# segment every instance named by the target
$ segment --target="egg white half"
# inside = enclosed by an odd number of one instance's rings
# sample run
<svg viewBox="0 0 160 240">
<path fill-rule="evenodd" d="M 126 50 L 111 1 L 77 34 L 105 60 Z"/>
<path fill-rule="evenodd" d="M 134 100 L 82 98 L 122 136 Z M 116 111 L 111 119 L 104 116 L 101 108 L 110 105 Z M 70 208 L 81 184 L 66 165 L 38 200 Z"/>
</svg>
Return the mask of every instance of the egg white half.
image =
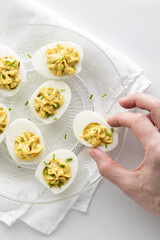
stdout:
<svg viewBox="0 0 160 240">
<path fill-rule="evenodd" d="M 69 105 L 71 101 L 71 92 L 70 88 L 65 82 L 61 81 L 58 81 L 53 80 L 46 82 L 39 87 L 34 93 L 31 97 L 29 101 L 29 105 L 33 115 L 35 117 L 39 120 L 45 124 L 49 124 L 55 121 L 59 121 L 58 120 L 65 112 L 69 106 Z M 52 87 L 58 89 L 58 90 L 62 96 L 63 94 L 64 100 L 64 104 L 60 107 L 55 115 L 51 117 L 47 118 L 41 118 L 37 112 L 36 111 L 34 105 L 34 98 L 39 94 L 39 90 L 43 87 Z M 54 120 L 54 118 L 57 118 L 57 120 Z M 63 90 L 64 90 L 65 88 L 65 91 L 60 91 Z"/>
<path fill-rule="evenodd" d="M 18 85 L 16 89 L 10 90 L 5 89 L 1 88 L 0 89 L 0 94 L 2 94 L 9 97 L 13 96 L 20 90 L 22 86 L 24 86 L 27 80 L 26 72 L 23 64 L 20 60 L 20 59 L 16 53 L 17 52 L 15 52 L 11 49 L 6 46 L 2 45 L 0 45 L 0 57 L 5 57 L 12 56 L 18 59 L 20 63 L 19 72 L 19 76 L 21 77 L 21 81 Z"/>
<path fill-rule="evenodd" d="M 8 128 L 10 120 L 10 113 L 7 107 L 4 105 L 0 103 L 0 107 L 1 107 L 5 110 L 7 114 L 7 118 L 8 120 L 7 125 L 3 133 L 1 134 L 0 135 L 0 143 L 3 141 L 6 135 Z"/>
<path fill-rule="evenodd" d="M 92 147 L 92 145 L 88 143 L 82 138 L 80 137 L 83 133 L 84 128 L 89 124 L 92 123 L 99 123 L 103 126 L 108 128 L 110 130 L 111 127 L 101 115 L 95 112 L 89 111 L 84 111 L 76 115 L 76 116 L 73 122 L 73 129 L 75 137 L 83 144 L 89 147 Z M 97 148 L 103 151 L 107 152 L 112 150 L 117 146 L 118 142 L 118 135 L 116 131 L 114 131 L 113 136 L 113 141 L 112 143 L 107 145 L 107 149 L 105 146 L 98 146 Z"/>
<path fill-rule="evenodd" d="M 39 162 L 43 159 L 45 151 L 45 146 L 42 134 L 41 133 L 37 126 L 32 122 L 26 119 L 21 118 L 16 120 L 11 123 L 7 131 L 6 140 L 7 147 L 9 152 L 11 156 L 17 163 L 29 165 L 30 164 L 35 164 Z M 43 147 L 43 149 L 39 155 L 35 158 L 32 160 L 24 161 L 19 158 L 15 155 L 14 148 L 15 139 L 16 139 L 18 135 L 19 135 L 23 132 L 25 132 L 26 131 L 31 132 L 39 136 L 40 138 L 40 143 Z"/>
<path fill-rule="evenodd" d="M 57 42 L 51 43 L 43 47 L 36 52 L 32 58 L 32 62 L 33 66 L 37 72 L 44 76 L 44 77 L 52 79 L 60 80 L 67 77 L 72 76 L 75 74 L 79 73 L 81 70 L 81 66 L 83 58 L 84 52 L 83 54 L 83 49 L 78 45 L 74 43 L 70 42 L 61 41 Z M 80 59 L 77 65 L 76 64 L 76 69 L 75 73 L 71 75 L 67 74 L 64 74 L 64 75 L 60 77 L 51 73 L 52 72 L 48 69 L 47 60 L 45 53 L 47 49 L 51 49 L 56 47 L 57 43 L 63 44 L 76 48 L 74 49 L 78 51 L 80 58 Z"/>
<path fill-rule="evenodd" d="M 77 174 L 78 168 L 78 160 L 76 156 L 72 151 L 65 149 L 58 149 L 60 150 L 56 150 L 47 155 L 41 162 L 37 168 L 35 174 L 36 179 L 41 183 L 50 191 L 55 195 L 63 192 L 64 191 L 71 185 L 75 178 Z M 64 160 L 68 158 L 73 158 L 73 160 L 68 162 L 71 168 L 72 177 L 71 177 L 65 185 L 61 186 L 61 188 L 55 187 L 50 188 L 45 181 L 43 177 L 43 171 L 46 166 L 44 162 L 49 163 L 50 159 L 54 158 L 53 157 L 53 154 L 55 154 L 55 158 L 60 159 L 64 159 Z"/>
</svg>

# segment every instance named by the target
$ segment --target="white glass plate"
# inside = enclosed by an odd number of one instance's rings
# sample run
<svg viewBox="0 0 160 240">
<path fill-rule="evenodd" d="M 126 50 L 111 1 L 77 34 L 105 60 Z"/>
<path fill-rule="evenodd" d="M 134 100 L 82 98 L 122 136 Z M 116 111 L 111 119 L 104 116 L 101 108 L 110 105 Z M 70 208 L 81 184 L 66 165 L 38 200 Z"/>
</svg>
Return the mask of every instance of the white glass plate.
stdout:
<svg viewBox="0 0 160 240">
<path fill-rule="evenodd" d="M 13 97 L 5 97 L 0 94 L 0 103 L 5 104 L 7 107 L 12 109 L 10 113 L 11 117 L 10 122 L 18 118 L 27 118 L 34 122 L 40 129 L 44 138 L 46 150 L 45 156 L 54 150 L 65 148 L 71 150 L 78 156 L 79 164 L 78 173 L 75 180 L 69 188 L 61 194 L 57 196 L 52 194 L 43 187 L 34 177 L 36 165 L 23 166 L 19 169 L 15 162 L 11 158 L 7 150 L 5 140 L 0 145 L 0 196 L 19 202 L 30 203 L 53 203 L 71 198 L 86 191 L 97 182 L 101 179 L 95 163 L 91 158 L 85 157 L 85 151 L 87 148 L 77 141 L 73 133 L 72 126 L 73 120 L 76 114 L 84 110 L 94 110 L 101 113 L 105 117 L 114 114 L 121 110 L 117 101 L 117 96 L 122 97 L 125 93 L 123 83 L 117 70 L 111 61 L 105 53 L 91 41 L 85 37 L 75 32 L 58 26 L 42 25 L 28 25 L 8 30 L 8 31 L 0 33 L 0 43 L 12 48 L 18 54 L 26 69 L 28 81 L 26 85 Z M 78 44 L 84 49 L 84 58 L 82 64 L 82 69 L 80 73 L 69 77 L 63 80 L 69 85 L 72 93 L 72 97 L 70 106 L 61 118 L 52 124 L 44 125 L 37 121 L 32 116 L 29 106 L 25 105 L 36 89 L 48 79 L 42 76 L 35 71 L 32 65 L 31 60 L 28 55 L 32 55 L 40 48 L 47 44 L 58 41 L 70 41 Z M 113 158 L 117 160 L 126 137 L 126 130 L 122 128 L 119 138 L 119 143 L 115 150 L 110 153 Z M 82 185 L 83 179 L 86 179 L 86 183 Z M 92 100 L 89 96 L 94 93 Z M 67 134 L 67 138 L 64 139 L 65 134 Z M 106 97 L 101 96 L 107 93 Z"/>
</svg>

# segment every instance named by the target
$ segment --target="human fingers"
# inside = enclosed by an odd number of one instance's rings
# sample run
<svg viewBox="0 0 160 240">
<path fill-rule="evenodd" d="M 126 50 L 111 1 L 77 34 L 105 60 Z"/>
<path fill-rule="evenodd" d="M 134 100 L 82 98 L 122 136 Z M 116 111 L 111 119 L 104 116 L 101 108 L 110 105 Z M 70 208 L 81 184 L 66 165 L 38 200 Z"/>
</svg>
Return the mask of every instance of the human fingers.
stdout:
<svg viewBox="0 0 160 240">
<path fill-rule="evenodd" d="M 122 107 L 128 109 L 137 107 L 141 109 L 144 109 L 148 111 L 152 111 L 153 109 L 159 107 L 160 109 L 160 100 L 157 98 L 148 94 L 142 93 L 136 93 L 129 96 L 124 97 L 119 99 L 119 102 Z"/>
<path fill-rule="evenodd" d="M 111 117 L 107 118 L 107 123 L 113 127 L 118 127 L 122 126 L 126 127 L 131 128 L 132 132 L 141 143 L 144 148 L 150 144 L 150 139 L 152 139 L 154 141 L 159 141 L 159 135 L 152 123 L 149 120 L 146 116 L 141 113 L 124 112 L 118 113 L 117 114 Z"/>
<path fill-rule="evenodd" d="M 120 188 L 127 194 L 128 194 L 129 189 L 131 189 L 133 184 L 135 182 L 133 179 L 135 174 L 125 168 L 120 164 L 112 159 L 107 153 L 101 151 L 101 150 L 94 148 L 93 148 L 88 151 L 91 157 L 96 161 L 100 174 L 107 179 Z"/>
</svg>

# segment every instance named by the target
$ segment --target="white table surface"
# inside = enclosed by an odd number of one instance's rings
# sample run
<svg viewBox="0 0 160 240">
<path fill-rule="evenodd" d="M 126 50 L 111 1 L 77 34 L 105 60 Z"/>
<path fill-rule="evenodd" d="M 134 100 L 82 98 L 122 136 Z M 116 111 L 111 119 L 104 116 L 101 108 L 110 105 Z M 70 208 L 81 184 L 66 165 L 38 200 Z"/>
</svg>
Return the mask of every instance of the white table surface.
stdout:
<svg viewBox="0 0 160 240">
<path fill-rule="evenodd" d="M 160 93 L 159 89 L 160 85 L 160 2 L 155 0 L 136 0 L 132 1 L 124 0 L 82 0 L 78 1 L 72 0 L 37 0 L 55 10 L 63 16 L 74 22 L 78 26 L 96 35 L 144 68 L 146 75 L 153 83 L 149 92 L 155 96 L 160 97 Z M 125 196 L 117 187 L 103 179 L 98 189 L 90 206 L 88 213 L 86 214 L 71 210 L 58 229 L 50 236 L 45 236 L 29 227 L 20 221 L 14 224 L 13 229 L 9 228 L 4 223 L 0 224 L 0 235 L 1 239 L 7 240 L 11 239 L 24 240 L 32 239 L 37 240 L 45 239 L 68 240 L 96 239 L 105 240 L 160 240 L 160 219 L 157 217 L 145 212 L 130 199 Z M 129 168 L 134 168 L 143 157 L 143 150 L 133 135 L 129 132 L 126 143 L 120 157 L 120 162 Z"/>
</svg>

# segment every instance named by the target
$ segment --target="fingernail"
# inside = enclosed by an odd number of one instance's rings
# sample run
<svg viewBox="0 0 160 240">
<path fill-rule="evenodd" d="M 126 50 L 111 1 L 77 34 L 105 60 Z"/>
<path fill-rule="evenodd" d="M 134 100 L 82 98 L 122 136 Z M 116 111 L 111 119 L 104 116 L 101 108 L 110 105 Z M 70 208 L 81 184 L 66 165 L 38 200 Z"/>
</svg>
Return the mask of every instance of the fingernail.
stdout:
<svg viewBox="0 0 160 240">
<path fill-rule="evenodd" d="M 118 100 L 121 101 L 122 101 L 126 99 L 128 97 L 126 96 L 122 97 Z"/>
</svg>

